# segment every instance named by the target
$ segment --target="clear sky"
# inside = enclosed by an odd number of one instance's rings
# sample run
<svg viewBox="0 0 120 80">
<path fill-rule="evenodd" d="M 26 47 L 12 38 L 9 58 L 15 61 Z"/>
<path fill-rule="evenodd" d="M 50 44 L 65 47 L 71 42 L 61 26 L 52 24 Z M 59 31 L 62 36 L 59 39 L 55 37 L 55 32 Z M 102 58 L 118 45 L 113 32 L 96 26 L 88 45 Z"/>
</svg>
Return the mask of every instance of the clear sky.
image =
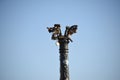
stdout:
<svg viewBox="0 0 120 80">
<path fill-rule="evenodd" d="M 0 80 L 59 80 L 59 47 L 55 45 L 55 41 L 51 40 L 51 33 L 50 35 L 45 27 L 50 27 L 57 23 L 57 24 L 61 24 L 63 33 L 65 29 L 65 26 L 78 25 L 78 29 L 77 33 L 72 36 L 73 42 L 69 44 L 69 64 L 70 76 L 71 80 L 120 80 L 120 0 L 0 0 Z"/>
</svg>

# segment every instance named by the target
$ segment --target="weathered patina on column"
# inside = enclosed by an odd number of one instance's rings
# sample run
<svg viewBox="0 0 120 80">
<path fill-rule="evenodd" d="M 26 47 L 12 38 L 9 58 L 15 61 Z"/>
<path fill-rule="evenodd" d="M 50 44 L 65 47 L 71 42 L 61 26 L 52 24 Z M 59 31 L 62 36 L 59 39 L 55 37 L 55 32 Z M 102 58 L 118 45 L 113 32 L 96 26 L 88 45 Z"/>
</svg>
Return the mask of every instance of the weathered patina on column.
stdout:
<svg viewBox="0 0 120 80">
<path fill-rule="evenodd" d="M 61 38 L 59 38 L 59 42 L 60 46 L 59 46 L 60 60 L 60 80 L 69 80 L 69 71 L 68 58 L 68 44 L 70 42 L 63 37 Z"/>
</svg>

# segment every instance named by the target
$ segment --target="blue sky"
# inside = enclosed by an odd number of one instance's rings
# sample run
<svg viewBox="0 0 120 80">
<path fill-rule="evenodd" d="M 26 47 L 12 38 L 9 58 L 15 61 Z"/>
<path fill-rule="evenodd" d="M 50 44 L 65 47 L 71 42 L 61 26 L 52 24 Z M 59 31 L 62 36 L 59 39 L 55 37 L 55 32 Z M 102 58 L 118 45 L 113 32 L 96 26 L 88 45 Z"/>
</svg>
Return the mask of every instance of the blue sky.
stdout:
<svg viewBox="0 0 120 80">
<path fill-rule="evenodd" d="M 0 0 L 0 80 L 59 80 L 59 47 L 55 45 L 55 41 L 51 40 L 51 34 L 48 33 L 46 27 L 50 27 L 57 23 L 57 24 L 61 24 L 62 33 L 65 29 L 65 26 L 78 25 L 78 29 L 77 33 L 72 36 L 73 42 L 69 44 L 69 62 L 70 76 L 71 80 L 120 80 L 120 0 Z"/>
</svg>

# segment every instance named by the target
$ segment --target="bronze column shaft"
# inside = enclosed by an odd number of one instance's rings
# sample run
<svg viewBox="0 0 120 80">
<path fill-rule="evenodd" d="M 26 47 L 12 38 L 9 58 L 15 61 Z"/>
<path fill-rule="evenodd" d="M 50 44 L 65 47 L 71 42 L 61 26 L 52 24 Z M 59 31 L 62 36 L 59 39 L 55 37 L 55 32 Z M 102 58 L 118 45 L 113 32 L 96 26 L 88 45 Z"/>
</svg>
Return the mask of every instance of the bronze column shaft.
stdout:
<svg viewBox="0 0 120 80">
<path fill-rule="evenodd" d="M 68 58 L 68 45 L 69 41 L 67 40 L 63 37 L 64 38 L 60 38 L 59 41 L 60 44 L 59 49 L 60 53 L 59 51 L 60 55 L 60 80 L 69 80 L 69 71 Z"/>
</svg>

